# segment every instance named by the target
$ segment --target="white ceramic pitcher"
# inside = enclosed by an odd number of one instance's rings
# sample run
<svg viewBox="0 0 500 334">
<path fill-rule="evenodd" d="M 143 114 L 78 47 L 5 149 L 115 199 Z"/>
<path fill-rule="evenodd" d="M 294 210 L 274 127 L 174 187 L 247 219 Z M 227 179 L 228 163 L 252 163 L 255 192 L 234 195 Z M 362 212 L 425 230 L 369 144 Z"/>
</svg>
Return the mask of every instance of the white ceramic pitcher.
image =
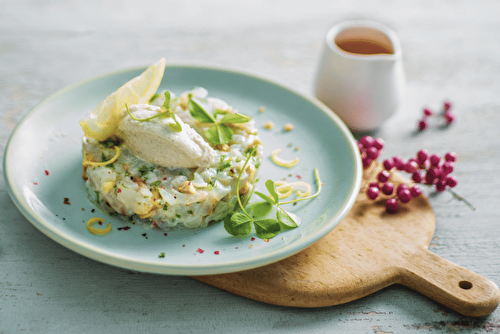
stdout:
<svg viewBox="0 0 500 334">
<path fill-rule="evenodd" d="M 367 131 L 375 129 L 396 112 L 401 103 L 405 86 L 401 47 L 395 32 L 380 23 L 369 21 L 347 21 L 332 27 L 327 33 L 317 71 L 314 87 L 315 96 L 337 114 L 352 131 Z"/>
</svg>

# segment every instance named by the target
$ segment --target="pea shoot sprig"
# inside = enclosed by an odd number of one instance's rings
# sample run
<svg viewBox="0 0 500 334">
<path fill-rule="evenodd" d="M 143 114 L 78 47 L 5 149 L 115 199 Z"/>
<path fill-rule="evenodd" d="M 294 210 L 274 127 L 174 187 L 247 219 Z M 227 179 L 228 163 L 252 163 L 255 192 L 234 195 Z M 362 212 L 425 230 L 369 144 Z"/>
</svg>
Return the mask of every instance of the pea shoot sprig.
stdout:
<svg viewBox="0 0 500 334">
<path fill-rule="evenodd" d="M 171 129 L 176 132 L 182 132 L 182 127 L 177 119 L 175 114 L 172 109 L 170 104 L 171 98 L 171 93 L 166 90 L 164 94 L 165 100 L 162 107 L 160 112 L 155 115 L 149 117 L 143 118 L 137 118 L 132 115 L 127 104 L 126 107 L 127 112 L 132 119 L 141 122 L 148 121 L 155 118 L 172 118 L 175 123 L 168 124 Z"/>
<path fill-rule="evenodd" d="M 317 190 L 315 194 L 309 196 L 281 202 L 276 191 L 274 181 L 268 179 L 265 183 L 266 188 L 269 192 L 269 196 L 257 191 L 254 193 L 265 201 L 252 203 L 246 206 L 243 205 L 239 195 L 237 197 L 238 204 L 241 211 L 234 212 L 226 217 L 224 221 L 224 227 L 228 233 L 234 236 L 243 236 L 249 234 L 254 226 L 257 237 L 264 239 L 269 239 L 274 237 L 282 231 L 293 229 L 299 226 L 301 221 L 299 217 L 294 214 L 283 209 L 282 205 L 294 203 L 305 200 L 309 200 L 318 196 L 322 186 L 317 167 L 314 170 L 315 181 L 317 185 Z M 239 173 L 236 185 L 237 194 L 239 194 L 241 177 L 249 161 L 257 153 L 254 147 L 248 154 L 244 164 Z M 267 217 L 273 210 L 275 207 L 276 215 L 276 219 Z"/>
<path fill-rule="evenodd" d="M 248 116 L 238 113 L 232 113 L 225 110 L 217 109 L 211 114 L 197 101 L 191 97 L 188 103 L 188 108 L 190 113 L 193 118 L 201 123 L 209 124 L 210 126 L 204 133 L 207 140 L 214 145 L 221 145 L 229 143 L 231 140 L 233 135 L 233 131 L 230 126 L 232 124 L 237 124 L 246 123 L 252 119 Z M 217 115 L 223 115 L 223 118 L 218 119 Z"/>
</svg>

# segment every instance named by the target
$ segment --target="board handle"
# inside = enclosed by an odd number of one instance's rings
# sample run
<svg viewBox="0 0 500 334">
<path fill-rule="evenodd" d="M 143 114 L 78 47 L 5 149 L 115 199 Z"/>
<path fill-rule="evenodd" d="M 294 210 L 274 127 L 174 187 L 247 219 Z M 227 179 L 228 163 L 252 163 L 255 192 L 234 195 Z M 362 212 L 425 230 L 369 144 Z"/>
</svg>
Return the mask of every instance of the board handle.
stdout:
<svg viewBox="0 0 500 334">
<path fill-rule="evenodd" d="M 398 284 L 399 283 L 425 295 L 434 300 L 455 311 L 467 316 L 478 317 L 488 315 L 496 309 L 500 300 L 500 291 L 497 285 L 484 277 L 465 268 L 459 266 L 434 254 L 426 248 L 422 248 L 406 257 L 408 260 L 402 269 Z"/>
</svg>

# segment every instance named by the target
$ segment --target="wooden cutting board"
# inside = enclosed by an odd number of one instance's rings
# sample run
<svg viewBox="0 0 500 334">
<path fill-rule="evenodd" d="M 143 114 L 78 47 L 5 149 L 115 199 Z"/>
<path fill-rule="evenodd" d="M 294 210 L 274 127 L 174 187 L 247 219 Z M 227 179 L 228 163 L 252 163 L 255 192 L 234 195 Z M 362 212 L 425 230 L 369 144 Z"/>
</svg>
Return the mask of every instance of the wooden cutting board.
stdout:
<svg viewBox="0 0 500 334">
<path fill-rule="evenodd" d="M 397 213 L 386 213 L 383 201 L 372 201 L 367 199 L 364 191 L 360 191 L 356 202 L 348 214 L 335 229 L 310 247 L 293 256 L 271 265 L 236 273 L 192 277 L 198 280 L 227 291 L 249 298 L 271 304 L 296 307 L 319 307 L 337 305 L 361 298 L 393 284 L 401 284 L 421 293 L 455 311 L 468 316 L 484 316 L 492 312 L 498 306 L 500 299 L 500 292 L 496 284 L 471 271 L 450 262 L 427 250 L 435 229 L 435 218 L 428 199 L 423 195 L 398 209 Z M 367 184 L 368 173 L 376 173 L 377 166 L 365 173 L 361 190 Z M 401 182 L 407 182 L 399 174 L 392 177 Z"/>
</svg>

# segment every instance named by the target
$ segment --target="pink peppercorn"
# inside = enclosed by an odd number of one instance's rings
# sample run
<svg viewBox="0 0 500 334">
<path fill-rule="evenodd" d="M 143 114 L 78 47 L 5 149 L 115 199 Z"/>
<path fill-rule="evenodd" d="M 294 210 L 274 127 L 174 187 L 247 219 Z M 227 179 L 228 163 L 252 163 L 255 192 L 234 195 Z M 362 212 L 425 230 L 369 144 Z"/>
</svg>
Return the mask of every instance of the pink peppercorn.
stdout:
<svg viewBox="0 0 500 334">
<path fill-rule="evenodd" d="M 452 105 L 450 101 L 445 101 L 443 104 L 443 109 L 445 112 L 449 110 L 450 110 Z"/>
<path fill-rule="evenodd" d="M 423 111 L 424 116 L 432 116 L 434 114 L 431 109 L 427 108 L 424 108 Z"/>
</svg>

